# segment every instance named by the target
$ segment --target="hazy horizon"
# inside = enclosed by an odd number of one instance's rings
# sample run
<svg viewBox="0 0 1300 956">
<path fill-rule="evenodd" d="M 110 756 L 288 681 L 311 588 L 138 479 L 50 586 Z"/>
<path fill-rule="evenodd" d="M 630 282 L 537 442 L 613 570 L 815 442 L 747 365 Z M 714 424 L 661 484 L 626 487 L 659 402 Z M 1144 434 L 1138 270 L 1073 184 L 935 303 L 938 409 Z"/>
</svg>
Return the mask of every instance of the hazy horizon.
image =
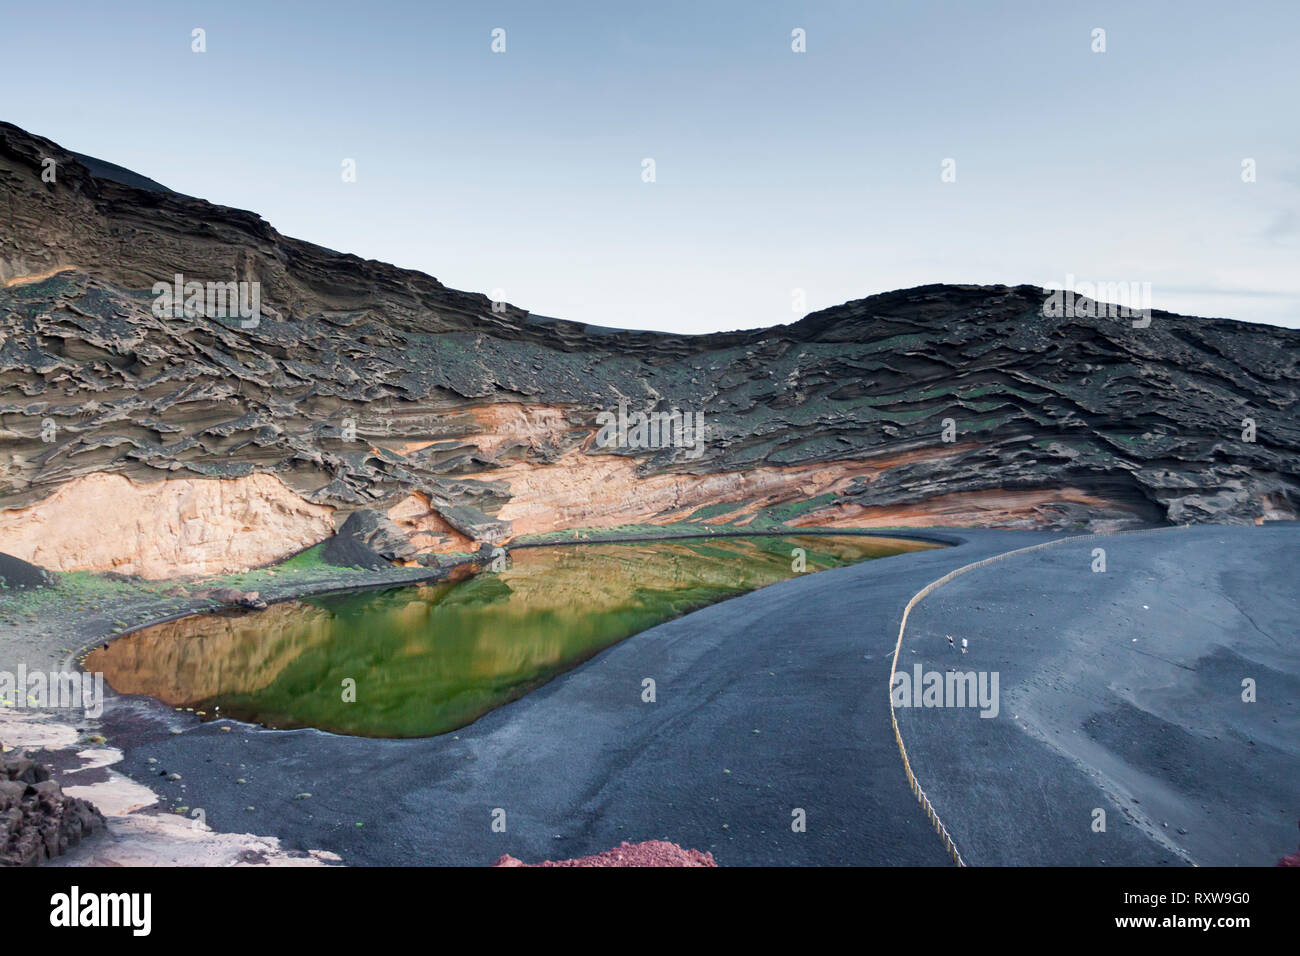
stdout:
<svg viewBox="0 0 1300 956">
<path fill-rule="evenodd" d="M 1300 6 L 1260 1 L 1223 9 L 1206 2 L 1045 9 L 1019 0 L 977 10 L 951 3 L 717 3 L 704 10 L 676 1 L 625 11 L 576 2 L 544 10 L 515 1 L 448 10 L 408 2 L 377 4 L 360 14 L 350 5 L 143 2 L 123 11 L 76 0 L 67 6 L 82 28 L 74 35 L 34 8 L 8 11 L 3 46 L 14 89 L 4 119 L 68 148 L 126 168 L 182 193 L 254 212 L 287 236 L 432 275 L 450 287 L 500 297 L 536 314 L 611 327 L 698 333 L 784 324 L 840 302 L 929 283 L 1061 286 L 1065 281 L 1150 283 L 1154 309 L 1300 328 L 1300 133 L 1288 122 L 1300 69 L 1290 42 L 1300 26 Z M 192 52 L 192 29 L 205 30 L 206 52 Z M 356 162 L 356 182 L 343 182 L 341 165 Z M 792 50 L 795 29 L 804 30 L 806 52 Z M 1105 52 L 1094 52 L 1096 28 L 1105 29 Z M 655 181 L 642 180 L 646 158 L 654 159 Z M 497 28 L 504 29 L 505 52 L 492 50 Z"/>
</svg>

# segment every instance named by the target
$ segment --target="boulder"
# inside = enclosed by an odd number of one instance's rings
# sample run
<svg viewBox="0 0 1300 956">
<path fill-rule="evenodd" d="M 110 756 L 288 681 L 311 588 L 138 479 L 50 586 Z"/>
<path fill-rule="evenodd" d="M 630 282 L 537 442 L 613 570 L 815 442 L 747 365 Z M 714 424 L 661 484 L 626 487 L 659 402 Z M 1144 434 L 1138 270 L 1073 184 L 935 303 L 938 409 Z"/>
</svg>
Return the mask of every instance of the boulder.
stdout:
<svg viewBox="0 0 1300 956">
<path fill-rule="evenodd" d="M 352 513 L 325 547 L 322 556 L 323 560 L 336 566 L 375 569 L 387 567 L 394 561 L 413 559 L 418 551 L 398 525 L 382 513 L 371 510 L 360 510 Z"/>
<path fill-rule="evenodd" d="M 237 606 L 254 609 L 263 609 L 268 605 L 260 597 L 260 592 L 254 591 L 247 592 L 232 588 L 218 588 L 198 592 L 194 596 L 204 599 L 214 600 L 222 604 Z"/>
<path fill-rule="evenodd" d="M 37 865 L 65 853 L 87 836 L 105 826 L 104 816 L 87 801 L 65 795 L 46 767 L 27 756 L 11 754 L 0 759 L 0 866 Z"/>
<path fill-rule="evenodd" d="M 512 526 L 510 522 L 499 520 L 491 517 L 472 505 L 458 505 L 443 501 L 436 501 L 438 512 L 450 527 L 474 541 L 495 545 L 507 540 L 512 535 Z"/>
</svg>

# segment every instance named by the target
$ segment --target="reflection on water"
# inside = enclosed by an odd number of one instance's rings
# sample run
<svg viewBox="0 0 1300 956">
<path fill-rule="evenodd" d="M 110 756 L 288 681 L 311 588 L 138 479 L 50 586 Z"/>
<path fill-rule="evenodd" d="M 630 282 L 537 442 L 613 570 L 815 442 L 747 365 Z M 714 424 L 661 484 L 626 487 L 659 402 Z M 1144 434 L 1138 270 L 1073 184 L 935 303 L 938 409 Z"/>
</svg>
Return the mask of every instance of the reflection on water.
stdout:
<svg viewBox="0 0 1300 956">
<path fill-rule="evenodd" d="M 261 611 L 206 614 L 143 629 L 90 654 L 85 667 L 102 673 L 116 691 L 149 695 L 171 704 L 282 728 L 310 726 L 346 734 L 381 737 L 417 737 L 449 732 L 522 695 L 623 638 L 707 605 L 794 576 L 792 549 L 804 548 L 808 572 L 935 546 L 918 541 L 850 536 L 788 536 L 554 547 L 514 550 L 507 569 L 456 582 L 336 595 L 278 604 Z M 355 682 L 355 700 L 346 700 L 349 682 Z"/>
</svg>

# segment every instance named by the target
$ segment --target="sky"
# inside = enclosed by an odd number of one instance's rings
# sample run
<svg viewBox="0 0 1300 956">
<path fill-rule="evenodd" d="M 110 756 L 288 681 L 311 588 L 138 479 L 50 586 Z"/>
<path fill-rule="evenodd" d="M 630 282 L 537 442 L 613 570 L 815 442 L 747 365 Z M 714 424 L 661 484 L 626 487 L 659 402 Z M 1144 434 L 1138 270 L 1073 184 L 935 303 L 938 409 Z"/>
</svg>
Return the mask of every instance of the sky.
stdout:
<svg viewBox="0 0 1300 956">
<path fill-rule="evenodd" d="M 284 234 L 431 274 L 450 287 L 484 293 L 540 314 L 616 327 L 699 333 L 771 325 L 865 295 L 928 283 L 1149 282 L 1153 308 L 1300 327 L 1300 55 L 1300 2 L 1268 2 L 932 2 L 713 0 L 633 2 L 279 2 L 260 0 L 22 3 L 0 0 L 0 54 L 7 90 L 0 119 L 209 201 L 255 211 Z M 205 52 L 193 51 L 195 28 L 204 30 Z M 355 182 L 344 182 L 344 160 L 355 161 Z M 493 52 L 494 30 L 504 30 L 504 52 Z"/>
</svg>

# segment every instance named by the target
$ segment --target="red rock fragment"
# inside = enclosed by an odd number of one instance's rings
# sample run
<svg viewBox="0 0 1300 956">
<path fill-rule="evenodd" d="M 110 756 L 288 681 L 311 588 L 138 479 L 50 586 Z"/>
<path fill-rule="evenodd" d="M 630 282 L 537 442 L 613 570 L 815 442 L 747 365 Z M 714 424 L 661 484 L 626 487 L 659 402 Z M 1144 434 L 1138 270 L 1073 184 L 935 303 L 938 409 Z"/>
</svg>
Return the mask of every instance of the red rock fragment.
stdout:
<svg viewBox="0 0 1300 956">
<path fill-rule="evenodd" d="M 497 867 L 717 867 L 711 853 L 685 849 L 671 842 L 652 840 L 634 844 L 624 841 L 616 848 L 591 856 L 559 861 L 545 861 L 534 864 L 528 864 L 507 854 L 501 857 L 491 865 Z"/>
</svg>

